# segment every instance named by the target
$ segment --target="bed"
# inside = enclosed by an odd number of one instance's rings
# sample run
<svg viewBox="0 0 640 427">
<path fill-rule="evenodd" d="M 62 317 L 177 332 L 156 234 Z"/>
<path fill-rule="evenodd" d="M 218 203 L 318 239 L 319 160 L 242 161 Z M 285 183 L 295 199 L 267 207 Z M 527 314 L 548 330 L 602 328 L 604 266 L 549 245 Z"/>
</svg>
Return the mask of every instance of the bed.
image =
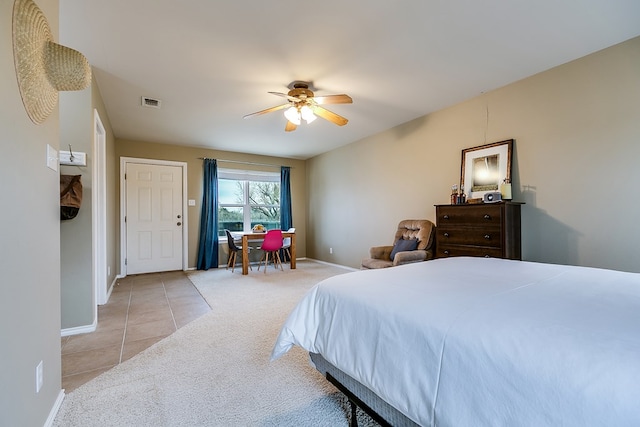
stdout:
<svg viewBox="0 0 640 427">
<path fill-rule="evenodd" d="M 282 357 L 294 344 L 311 353 L 312 363 L 331 380 L 391 425 L 454 426 L 615 426 L 640 425 L 640 274 L 589 268 L 497 259 L 457 257 L 436 260 L 379 270 L 363 270 L 333 277 L 319 283 L 299 302 L 284 324 L 274 346 L 271 359 Z"/>
</svg>

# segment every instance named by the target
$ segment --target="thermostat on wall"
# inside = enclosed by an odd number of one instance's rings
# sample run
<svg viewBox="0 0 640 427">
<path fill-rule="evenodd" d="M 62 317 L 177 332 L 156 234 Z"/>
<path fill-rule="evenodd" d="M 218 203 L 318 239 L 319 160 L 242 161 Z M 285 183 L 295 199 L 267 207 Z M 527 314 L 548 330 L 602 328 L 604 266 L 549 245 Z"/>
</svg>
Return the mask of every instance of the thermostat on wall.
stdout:
<svg viewBox="0 0 640 427">
<path fill-rule="evenodd" d="M 86 153 L 82 152 L 70 151 L 59 151 L 59 163 L 62 165 L 86 166 Z"/>
</svg>

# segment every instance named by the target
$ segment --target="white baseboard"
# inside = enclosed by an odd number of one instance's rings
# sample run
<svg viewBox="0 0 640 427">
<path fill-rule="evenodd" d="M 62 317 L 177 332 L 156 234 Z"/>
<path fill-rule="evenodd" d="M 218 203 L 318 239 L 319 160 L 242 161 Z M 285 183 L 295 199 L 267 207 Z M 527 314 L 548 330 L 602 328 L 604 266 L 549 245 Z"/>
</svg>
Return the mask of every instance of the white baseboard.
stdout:
<svg viewBox="0 0 640 427">
<path fill-rule="evenodd" d="M 61 331 L 61 337 L 87 333 L 96 331 L 97 325 L 97 317 L 91 325 L 81 326 L 63 329 Z"/>
<path fill-rule="evenodd" d="M 61 334 L 62 337 L 87 333 L 96 331 L 97 326 L 97 307 L 92 325 L 88 325 L 70 328 L 62 329 Z M 107 291 L 106 300 L 105 304 L 108 303 L 114 287 L 118 279 L 123 278 L 119 275 L 116 275 L 113 280 Z"/>
<path fill-rule="evenodd" d="M 120 275 L 116 275 L 114 278 L 107 291 L 106 299 L 105 304 L 109 301 L 111 295 L 115 285 L 116 285 L 118 279 L 122 278 L 121 277 Z"/>
<path fill-rule="evenodd" d="M 61 406 L 65 396 L 64 389 L 62 389 L 58 395 L 58 396 L 54 404 L 44 425 L 44 427 L 48 427 L 52 426 L 56 416 Z"/>
<path fill-rule="evenodd" d="M 352 271 L 359 271 L 359 269 L 354 268 L 347 266 L 339 264 L 332 263 L 324 261 L 314 259 L 305 257 L 301 258 L 296 258 L 296 260 L 307 260 L 327 265 L 346 269 Z"/>
</svg>

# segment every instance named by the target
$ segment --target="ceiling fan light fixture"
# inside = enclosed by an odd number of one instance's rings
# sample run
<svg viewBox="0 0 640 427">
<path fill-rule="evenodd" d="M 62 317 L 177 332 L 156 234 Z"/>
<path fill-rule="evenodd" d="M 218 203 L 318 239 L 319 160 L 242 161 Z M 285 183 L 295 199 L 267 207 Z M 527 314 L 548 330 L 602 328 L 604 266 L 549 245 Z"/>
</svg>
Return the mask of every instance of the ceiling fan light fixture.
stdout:
<svg viewBox="0 0 640 427">
<path fill-rule="evenodd" d="M 301 121 L 301 115 L 297 108 L 293 106 L 284 111 L 284 115 L 287 119 L 287 120 L 296 125 L 300 125 Z"/>
<path fill-rule="evenodd" d="M 304 105 L 300 110 L 301 117 L 309 124 L 313 122 L 316 118 L 316 117 L 312 110 L 309 106 L 305 105 Z"/>
<path fill-rule="evenodd" d="M 287 103 L 282 104 L 243 116 L 246 118 L 261 115 L 275 111 L 282 110 L 287 121 L 285 128 L 285 132 L 290 132 L 296 129 L 304 119 L 307 124 L 311 123 L 319 117 L 333 123 L 338 126 L 343 126 L 347 124 L 347 119 L 323 107 L 319 104 L 351 104 L 353 101 L 351 97 L 345 94 L 327 95 L 316 97 L 310 87 L 310 82 L 294 81 L 288 86 L 290 90 L 286 93 L 276 92 L 267 92 L 269 93 L 287 99 Z"/>
</svg>

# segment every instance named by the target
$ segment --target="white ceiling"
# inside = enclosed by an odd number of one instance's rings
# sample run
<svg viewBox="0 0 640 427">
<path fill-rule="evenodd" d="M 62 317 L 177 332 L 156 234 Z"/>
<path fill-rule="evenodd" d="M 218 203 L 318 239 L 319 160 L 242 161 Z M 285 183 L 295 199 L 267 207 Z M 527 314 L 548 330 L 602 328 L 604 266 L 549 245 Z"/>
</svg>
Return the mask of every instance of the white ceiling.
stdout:
<svg viewBox="0 0 640 427">
<path fill-rule="evenodd" d="M 306 159 L 612 45 L 640 35 L 640 0 L 327 0 L 318 1 L 290 0 L 60 0 L 60 42 L 82 52 L 90 61 L 116 137 L 293 158 Z M 350 119 L 342 128 L 322 119 L 286 134 L 282 111 L 245 119 L 243 115 L 284 103 L 283 99 L 266 92 L 288 92 L 287 84 L 295 80 L 313 81 L 316 95 L 348 93 L 355 101 L 350 105 L 332 105 L 327 108 Z M 141 106 L 141 96 L 162 100 L 161 110 Z"/>
</svg>

